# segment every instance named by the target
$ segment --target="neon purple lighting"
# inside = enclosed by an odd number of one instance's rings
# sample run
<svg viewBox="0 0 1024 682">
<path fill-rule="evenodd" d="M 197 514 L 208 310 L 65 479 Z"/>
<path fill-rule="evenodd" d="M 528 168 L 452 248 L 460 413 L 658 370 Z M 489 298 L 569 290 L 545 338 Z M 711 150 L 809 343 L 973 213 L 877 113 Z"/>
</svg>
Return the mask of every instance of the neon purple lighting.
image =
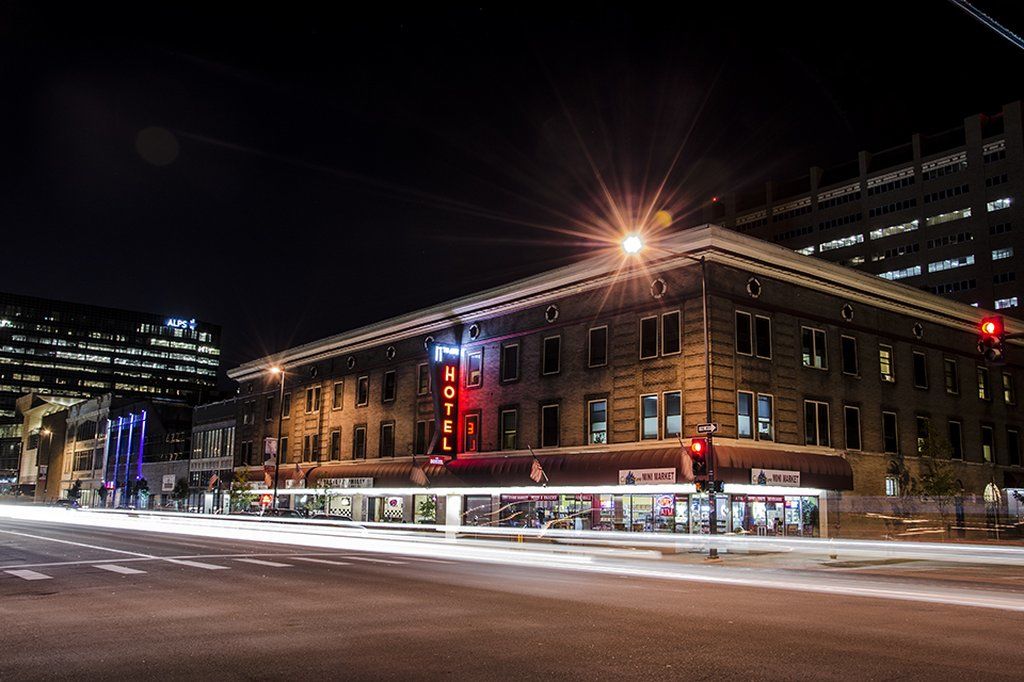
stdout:
<svg viewBox="0 0 1024 682">
<path fill-rule="evenodd" d="M 142 478 L 142 472 L 143 456 L 145 437 L 147 412 L 143 409 L 140 419 L 140 428 L 137 463 L 137 480 Z"/>
</svg>

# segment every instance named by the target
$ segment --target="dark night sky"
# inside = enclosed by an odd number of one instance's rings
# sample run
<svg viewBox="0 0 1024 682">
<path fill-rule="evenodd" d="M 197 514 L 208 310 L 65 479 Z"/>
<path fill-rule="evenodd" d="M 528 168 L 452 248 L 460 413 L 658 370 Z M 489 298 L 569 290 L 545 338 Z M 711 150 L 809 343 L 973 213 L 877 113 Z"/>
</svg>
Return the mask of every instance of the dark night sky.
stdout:
<svg viewBox="0 0 1024 682">
<path fill-rule="evenodd" d="M 938 132 L 1024 95 L 1024 54 L 946 1 L 840 4 L 824 3 L 677 3 L 675 9 L 633 2 L 614 7 L 520 4 L 404 9 L 303 9 L 299 3 L 240 4 L 229 10 L 138 2 L 120 9 L 67 10 L 15 3 L 0 7 L 0 151 L 0 228 L 4 237 L 0 290 L 205 319 L 223 325 L 226 367 L 292 343 L 307 341 L 545 269 L 602 247 L 559 227 L 599 235 L 609 210 L 597 195 L 596 168 L 620 203 L 649 195 L 682 145 L 663 205 L 681 219 L 713 194 L 743 184 L 803 175 L 809 165 L 848 162 L 862 148 L 877 150 L 907 141 L 911 132 Z M 1022 3 L 978 2 L 1019 33 L 1024 31 Z"/>
</svg>

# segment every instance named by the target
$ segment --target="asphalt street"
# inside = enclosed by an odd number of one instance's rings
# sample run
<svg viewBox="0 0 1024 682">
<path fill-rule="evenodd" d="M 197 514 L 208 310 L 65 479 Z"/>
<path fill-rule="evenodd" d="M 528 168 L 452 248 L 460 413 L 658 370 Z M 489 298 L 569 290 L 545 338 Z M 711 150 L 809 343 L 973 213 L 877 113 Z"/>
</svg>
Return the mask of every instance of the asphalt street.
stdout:
<svg viewBox="0 0 1024 682">
<path fill-rule="evenodd" d="M 0 680 L 132 678 L 251 679 L 307 678 L 346 679 L 672 678 L 835 679 L 943 679 L 960 678 L 1019 679 L 1023 661 L 1024 612 L 698 582 L 688 582 L 380 553 L 343 551 L 0 519 Z M 993 590 L 1023 590 L 1005 572 Z"/>
</svg>

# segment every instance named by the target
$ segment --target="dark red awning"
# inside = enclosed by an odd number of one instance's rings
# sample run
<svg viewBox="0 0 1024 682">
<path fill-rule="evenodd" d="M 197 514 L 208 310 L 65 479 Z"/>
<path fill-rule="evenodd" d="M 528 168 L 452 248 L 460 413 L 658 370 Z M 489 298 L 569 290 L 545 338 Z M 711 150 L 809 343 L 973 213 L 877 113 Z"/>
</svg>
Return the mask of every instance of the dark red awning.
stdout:
<svg viewBox="0 0 1024 682">
<path fill-rule="evenodd" d="M 841 456 L 796 451 L 779 448 L 771 448 L 743 445 L 720 445 L 716 443 L 714 447 L 717 475 L 720 479 L 730 483 L 751 483 L 750 473 L 752 468 L 769 469 L 800 472 L 800 486 L 832 490 L 853 490 L 853 473 L 849 462 Z"/>
</svg>

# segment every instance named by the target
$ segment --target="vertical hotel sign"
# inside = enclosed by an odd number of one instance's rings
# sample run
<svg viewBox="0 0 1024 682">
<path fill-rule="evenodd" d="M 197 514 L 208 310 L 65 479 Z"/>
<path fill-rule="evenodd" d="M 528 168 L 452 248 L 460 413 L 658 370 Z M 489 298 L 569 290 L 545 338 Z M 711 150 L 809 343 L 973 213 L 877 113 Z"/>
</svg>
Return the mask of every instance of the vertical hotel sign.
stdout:
<svg viewBox="0 0 1024 682">
<path fill-rule="evenodd" d="M 433 343 L 428 346 L 436 429 L 428 454 L 454 457 L 457 452 L 458 390 L 461 350 L 459 346 L 437 343 Z"/>
</svg>

